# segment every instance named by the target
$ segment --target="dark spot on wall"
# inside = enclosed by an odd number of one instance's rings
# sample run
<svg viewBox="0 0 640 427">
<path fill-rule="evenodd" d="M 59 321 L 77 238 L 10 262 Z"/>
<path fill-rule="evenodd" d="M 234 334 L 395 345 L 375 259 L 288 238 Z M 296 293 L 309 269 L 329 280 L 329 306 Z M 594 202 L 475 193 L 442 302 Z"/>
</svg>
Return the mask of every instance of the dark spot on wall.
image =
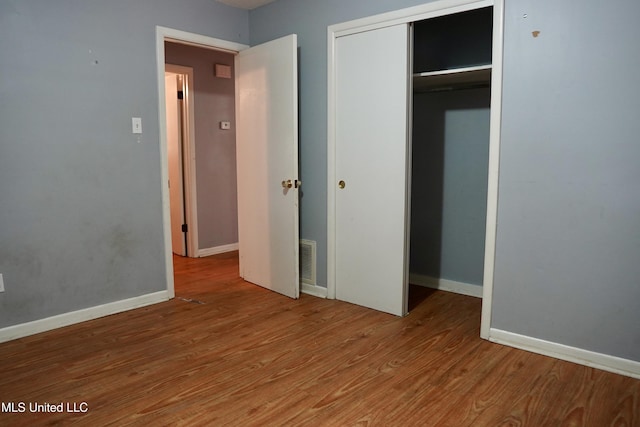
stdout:
<svg viewBox="0 0 640 427">
<path fill-rule="evenodd" d="M 113 255 L 126 259 L 131 256 L 131 252 L 132 240 L 129 231 L 127 231 L 123 225 L 118 225 L 113 228 L 110 236 L 109 245 L 113 251 Z"/>
</svg>

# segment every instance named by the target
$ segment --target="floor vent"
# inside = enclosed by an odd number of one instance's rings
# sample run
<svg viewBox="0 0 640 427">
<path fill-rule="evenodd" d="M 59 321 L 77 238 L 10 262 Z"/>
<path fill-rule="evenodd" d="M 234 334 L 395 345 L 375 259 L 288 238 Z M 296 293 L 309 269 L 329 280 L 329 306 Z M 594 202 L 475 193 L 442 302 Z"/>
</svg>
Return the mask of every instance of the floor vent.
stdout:
<svg viewBox="0 0 640 427">
<path fill-rule="evenodd" d="M 316 242 L 310 240 L 300 239 L 299 253 L 300 265 L 300 276 L 301 282 L 311 285 L 316 285 Z"/>
</svg>

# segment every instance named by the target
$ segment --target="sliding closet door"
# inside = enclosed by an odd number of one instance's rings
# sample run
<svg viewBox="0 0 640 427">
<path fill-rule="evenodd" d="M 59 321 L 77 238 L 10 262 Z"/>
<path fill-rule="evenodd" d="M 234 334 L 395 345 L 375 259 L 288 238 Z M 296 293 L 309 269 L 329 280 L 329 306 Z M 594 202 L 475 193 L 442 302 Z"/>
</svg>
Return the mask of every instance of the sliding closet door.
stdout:
<svg viewBox="0 0 640 427">
<path fill-rule="evenodd" d="M 336 86 L 335 90 L 336 102 L 335 120 L 336 130 L 336 234 L 335 238 L 336 298 L 345 301 L 397 315 L 406 315 L 406 248 L 408 136 L 409 30 L 407 24 L 402 24 L 336 38 Z"/>
</svg>

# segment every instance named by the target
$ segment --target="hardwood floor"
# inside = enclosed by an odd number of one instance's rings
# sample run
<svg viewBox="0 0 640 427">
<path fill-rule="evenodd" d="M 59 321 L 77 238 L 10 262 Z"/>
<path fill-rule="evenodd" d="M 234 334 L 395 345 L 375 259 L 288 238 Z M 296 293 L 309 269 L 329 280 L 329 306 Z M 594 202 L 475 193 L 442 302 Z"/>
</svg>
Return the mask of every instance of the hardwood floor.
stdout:
<svg viewBox="0 0 640 427">
<path fill-rule="evenodd" d="M 480 299 L 422 288 L 412 288 L 411 313 L 403 319 L 345 303 L 303 295 L 295 301 L 239 280 L 236 252 L 200 259 L 175 259 L 177 298 L 167 302 L 1 344 L 0 401 L 26 404 L 25 413 L 0 413 L 0 425 L 23 426 L 69 424 L 98 426 L 119 425 L 365 426 L 640 426 L 640 380 L 634 379 L 494 344 L 479 339 Z M 88 411 L 72 413 L 29 413 L 29 403 L 70 403 Z"/>
</svg>

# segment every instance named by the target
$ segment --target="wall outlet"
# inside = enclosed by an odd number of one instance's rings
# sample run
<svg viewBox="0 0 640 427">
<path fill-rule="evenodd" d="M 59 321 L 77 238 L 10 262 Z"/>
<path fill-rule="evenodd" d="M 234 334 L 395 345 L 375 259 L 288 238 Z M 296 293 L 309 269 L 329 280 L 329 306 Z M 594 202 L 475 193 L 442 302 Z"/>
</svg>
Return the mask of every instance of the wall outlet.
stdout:
<svg viewBox="0 0 640 427">
<path fill-rule="evenodd" d="M 4 285 L 3 276 L 4 275 L 0 274 L 0 292 L 4 292 L 5 288 L 4 290 Z"/>
</svg>

